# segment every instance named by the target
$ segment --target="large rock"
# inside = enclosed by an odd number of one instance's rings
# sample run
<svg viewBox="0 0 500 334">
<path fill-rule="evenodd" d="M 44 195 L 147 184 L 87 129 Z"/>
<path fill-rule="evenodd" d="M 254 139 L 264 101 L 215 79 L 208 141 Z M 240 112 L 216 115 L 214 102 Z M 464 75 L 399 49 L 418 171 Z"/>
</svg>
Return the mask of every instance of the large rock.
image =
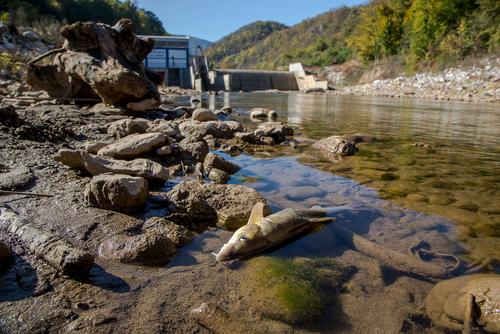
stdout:
<svg viewBox="0 0 500 334">
<path fill-rule="evenodd" d="M 35 176 L 28 167 L 20 166 L 8 172 L 0 174 L 0 190 L 15 190 L 26 187 L 32 183 L 35 179 Z"/>
<path fill-rule="evenodd" d="M 491 275 L 479 274 L 459 277 L 453 279 L 442 281 L 435 285 L 426 298 L 425 303 L 425 311 L 435 324 L 445 329 L 455 331 L 460 331 L 464 330 L 464 320 L 466 316 L 466 308 L 471 295 L 473 298 L 473 313 L 475 318 L 473 322 L 478 324 L 480 328 L 480 333 L 484 331 L 494 333 L 500 333 L 500 275 Z"/>
<path fill-rule="evenodd" d="M 192 120 L 197 121 L 203 122 L 210 121 L 217 121 L 218 119 L 217 117 L 214 113 L 207 109 L 203 108 L 198 108 L 193 111 L 192 116 Z"/>
<path fill-rule="evenodd" d="M 172 203 L 174 213 L 177 213 L 177 217 L 185 220 L 195 225 L 215 225 L 229 229 L 236 229 L 247 223 L 253 206 L 258 202 L 266 203 L 263 197 L 254 189 L 248 187 L 236 185 L 205 184 L 195 181 L 185 181 L 173 188 L 168 194 L 168 198 Z M 264 213 L 268 214 L 272 212 L 270 209 L 266 204 Z"/>
<path fill-rule="evenodd" d="M 144 178 L 118 174 L 101 174 L 93 177 L 91 181 L 87 186 L 84 192 L 85 201 L 91 206 L 103 209 L 125 212 L 132 212 L 143 208 L 147 202 L 148 196 L 148 183 Z"/>
<path fill-rule="evenodd" d="M 117 160 L 95 156 L 90 154 L 83 150 L 78 150 L 60 149 L 54 157 L 54 159 L 72 168 L 87 172 L 95 176 L 105 173 L 123 174 L 142 177 L 148 180 L 155 181 L 168 181 L 169 173 L 168 169 L 157 163 L 147 159 L 137 159 L 129 161 Z"/>
<path fill-rule="evenodd" d="M 322 155 L 331 160 L 335 160 L 341 157 L 353 155 L 357 152 L 356 141 L 352 136 L 337 136 L 337 135 L 322 139 L 313 144 L 311 147 L 312 148 L 319 151 Z"/>
<path fill-rule="evenodd" d="M 234 121 L 216 121 L 200 122 L 191 120 L 184 122 L 179 125 L 179 129 L 182 136 L 192 138 L 201 139 L 207 135 L 211 135 L 216 138 L 232 138 L 234 135 L 234 133 L 242 131 L 243 129 L 242 125 L 238 122 Z"/>
<path fill-rule="evenodd" d="M 271 110 L 266 108 L 253 108 L 250 112 L 250 118 L 256 120 L 266 120 L 268 119 L 268 115 Z"/>
<path fill-rule="evenodd" d="M 98 256 L 103 259 L 125 263 L 129 263 L 145 265 L 161 264 L 167 261 L 176 251 L 176 246 L 174 242 L 168 238 L 168 236 L 155 230 L 151 230 L 141 234 L 132 236 L 124 235 L 117 235 L 109 238 L 101 243 L 98 248 Z"/>
<path fill-rule="evenodd" d="M 108 134 L 113 136 L 119 139 L 128 136 L 132 134 L 141 133 L 145 133 L 151 125 L 151 121 L 145 119 L 139 118 L 134 119 L 124 119 L 115 121 L 109 124 L 107 131 Z"/>
<path fill-rule="evenodd" d="M 228 161 L 216 154 L 212 153 L 208 153 L 203 163 L 203 171 L 208 174 L 212 168 L 221 170 L 229 174 L 233 174 L 237 172 L 240 168 L 239 166 L 233 163 Z"/>
<path fill-rule="evenodd" d="M 164 218 L 158 217 L 152 217 L 145 221 L 143 228 L 143 231 L 156 230 L 156 233 L 160 233 L 166 235 L 169 239 L 173 241 L 178 248 L 182 246 L 190 243 L 195 235 L 190 230 L 183 226 L 174 223 Z"/>
<path fill-rule="evenodd" d="M 135 158 L 153 150 L 154 149 L 162 146 L 167 141 L 167 137 L 161 133 L 146 133 L 142 134 L 132 134 L 100 149 L 97 155 L 121 159 Z"/>
<path fill-rule="evenodd" d="M 254 132 L 254 136 L 258 138 L 263 137 L 272 137 L 276 143 L 280 143 L 288 139 L 286 138 L 294 135 L 294 133 L 292 128 L 289 126 L 280 122 L 266 122 L 259 125 L 258 127 Z"/>
</svg>

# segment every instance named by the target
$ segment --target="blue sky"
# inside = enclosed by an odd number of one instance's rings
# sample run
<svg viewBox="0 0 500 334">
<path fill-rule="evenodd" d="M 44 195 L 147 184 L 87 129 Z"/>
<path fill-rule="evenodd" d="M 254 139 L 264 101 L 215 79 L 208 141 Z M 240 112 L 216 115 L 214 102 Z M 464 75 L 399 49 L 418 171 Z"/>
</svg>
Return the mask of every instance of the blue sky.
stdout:
<svg viewBox="0 0 500 334">
<path fill-rule="evenodd" d="M 289 25 L 295 24 L 307 18 L 315 16 L 330 9 L 345 5 L 349 6 L 366 2 L 361 0 L 233 0 L 138 0 L 139 6 L 152 11 L 161 19 L 167 31 L 173 34 L 191 35 L 209 40 L 213 42 L 247 24 L 259 20 L 273 20 Z"/>
</svg>

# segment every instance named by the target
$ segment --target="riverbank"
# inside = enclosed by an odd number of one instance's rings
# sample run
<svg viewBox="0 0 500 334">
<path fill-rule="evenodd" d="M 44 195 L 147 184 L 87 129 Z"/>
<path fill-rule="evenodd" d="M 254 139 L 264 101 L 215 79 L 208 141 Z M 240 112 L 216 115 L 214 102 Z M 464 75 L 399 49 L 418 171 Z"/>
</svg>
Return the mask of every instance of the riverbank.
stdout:
<svg viewBox="0 0 500 334">
<path fill-rule="evenodd" d="M 379 96 L 395 98 L 411 98 L 441 100 L 450 100 L 474 102 L 500 102 L 500 58 L 496 57 L 482 59 L 476 65 L 466 66 L 454 67 L 435 73 L 430 72 L 418 73 L 412 76 L 401 76 L 391 79 L 378 79 L 369 83 L 343 87 L 339 86 L 332 91 L 328 91 L 328 94 L 336 95 Z"/>
</svg>

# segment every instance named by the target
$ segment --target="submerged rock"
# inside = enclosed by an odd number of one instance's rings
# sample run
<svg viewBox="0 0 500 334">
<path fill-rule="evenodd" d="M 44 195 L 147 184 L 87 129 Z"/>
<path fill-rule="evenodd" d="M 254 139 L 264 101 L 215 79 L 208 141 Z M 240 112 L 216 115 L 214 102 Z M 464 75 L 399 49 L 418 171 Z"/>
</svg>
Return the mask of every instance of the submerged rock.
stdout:
<svg viewBox="0 0 500 334">
<path fill-rule="evenodd" d="M 121 138 L 133 134 L 146 132 L 149 127 L 150 127 L 151 121 L 145 119 L 139 118 L 133 119 L 124 119 L 115 121 L 109 124 L 107 131 L 108 134 L 113 136 L 117 138 Z"/>
<path fill-rule="evenodd" d="M 356 141 L 350 136 L 339 136 L 335 135 L 319 140 L 310 147 L 321 152 L 327 159 L 335 160 L 341 157 L 354 155 L 358 150 L 356 146 Z"/>
<path fill-rule="evenodd" d="M 20 166 L 6 173 L 0 173 L 0 190 L 15 190 L 23 188 L 31 184 L 35 180 L 35 176 L 28 167 Z"/>
<path fill-rule="evenodd" d="M 153 150 L 165 144 L 167 137 L 161 133 L 146 133 L 142 134 L 132 134 L 102 148 L 98 151 L 98 155 L 121 159 L 122 158 L 135 158 Z"/>
<path fill-rule="evenodd" d="M 130 161 L 116 160 L 109 158 L 100 157 L 92 155 L 82 150 L 78 150 L 60 149 L 54 157 L 54 160 L 58 161 L 72 168 L 85 171 L 95 176 L 100 174 L 107 173 L 122 174 L 142 177 L 148 180 L 155 181 L 164 181 L 168 180 L 169 174 L 169 170 L 161 165 L 148 159 L 135 159 Z"/>
<path fill-rule="evenodd" d="M 184 219 L 193 224 L 215 225 L 229 229 L 236 229 L 247 223 L 254 205 L 258 202 L 267 203 L 264 199 L 255 189 L 243 186 L 237 185 L 205 184 L 195 181 L 185 181 L 176 186 L 167 194 L 174 207 L 174 212 L 184 215 Z M 266 203 L 264 212 L 268 215 L 271 211 Z"/>
<path fill-rule="evenodd" d="M 84 192 L 85 201 L 91 206 L 103 209 L 118 211 L 129 212 L 136 211 L 144 207 L 148 198 L 148 183 L 144 178 L 118 174 L 101 174 L 93 177 L 91 181 L 87 186 Z"/>
<path fill-rule="evenodd" d="M 217 121 L 218 119 L 216 115 L 214 113 L 207 109 L 203 108 L 198 108 L 193 111 L 192 116 L 192 120 L 203 122 L 210 121 Z"/>
<path fill-rule="evenodd" d="M 494 333 L 500 332 L 500 276 L 496 275 L 491 275 L 479 274 L 459 277 L 439 282 L 430 292 L 426 298 L 425 303 L 425 311 L 435 324 L 447 330 L 459 331 L 464 330 L 464 322 L 467 316 L 473 315 L 472 322 L 477 324 L 481 330 Z M 472 295 L 472 310 L 467 310 L 468 304 Z"/>
</svg>

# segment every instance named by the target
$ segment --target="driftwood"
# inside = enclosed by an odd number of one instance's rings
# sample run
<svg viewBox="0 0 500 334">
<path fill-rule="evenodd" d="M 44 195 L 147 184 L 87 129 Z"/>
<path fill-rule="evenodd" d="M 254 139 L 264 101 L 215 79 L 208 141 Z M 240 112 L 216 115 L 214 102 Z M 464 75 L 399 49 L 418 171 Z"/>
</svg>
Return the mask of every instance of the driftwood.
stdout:
<svg viewBox="0 0 500 334">
<path fill-rule="evenodd" d="M 86 252 L 75 247 L 49 231 L 43 229 L 19 217 L 14 211 L 9 208 L 4 206 L 0 206 L 0 227 L 4 230 L 20 239 L 35 256 L 39 257 L 59 271 L 69 275 L 88 275 L 89 272 L 94 262 L 93 256 Z"/>
<path fill-rule="evenodd" d="M 429 277 L 441 279 L 453 277 L 457 272 L 461 264 L 458 258 L 454 267 L 450 268 L 423 261 L 417 257 L 399 252 L 382 246 L 372 242 L 356 234 L 349 230 L 338 225 L 331 224 L 330 227 L 335 234 L 344 242 L 351 247 L 361 253 L 379 260 L 385 264 L 399 271 L 428 278 Z"/>
<path fill-rule="evenodd" d="M 94 98 L 99 97 L 106 104 L 127 107 L 133 109 L 137 106 L 140 111 L 153 109 L 160 105 L 160 99 L 156 84 L 159 80 L 147 72 L 142 62 L 154 46 L 154 41 L 150 39 L 144 40 L 139 38 L 133 33 L 131 19 L 121 19 L 112 27 L 106 24 L 90 22 L 79 22 L 66 26 L 61 30 L 61 34 L 65 39 L 62 49 L 53 50 L 30 61 L 27 75 L 29 84 L 36 87 L 47 91 L 52 98 Z M 55 54 L 52 65 L 40 65 L 36 62 Z"/>
</svg>

